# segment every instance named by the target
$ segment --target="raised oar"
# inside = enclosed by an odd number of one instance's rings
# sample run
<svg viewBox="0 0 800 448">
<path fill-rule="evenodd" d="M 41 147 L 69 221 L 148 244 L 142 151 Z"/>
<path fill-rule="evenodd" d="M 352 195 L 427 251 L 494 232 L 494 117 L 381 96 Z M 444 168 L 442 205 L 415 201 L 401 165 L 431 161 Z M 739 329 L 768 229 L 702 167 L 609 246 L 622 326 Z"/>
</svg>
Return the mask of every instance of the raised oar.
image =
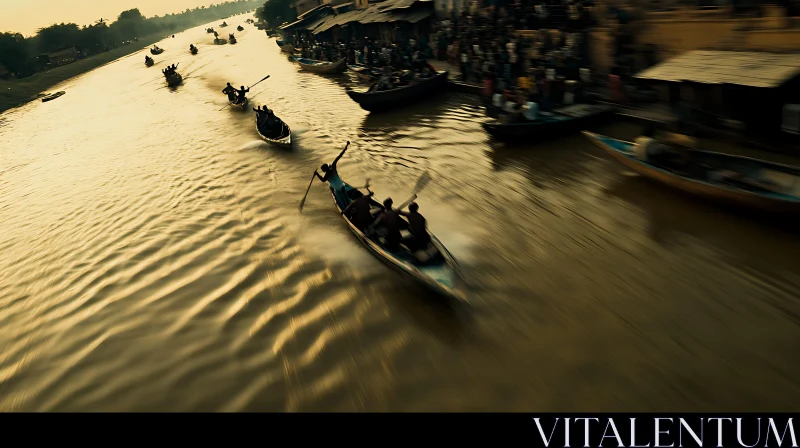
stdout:
<svg viewBox="0 0 800 448">
<path fill-rule="evenodd" d="M 272 75 L 267 75 L 267 76 L 263 78 L 248 88 L 248 90 L 256 85 L 261 82 L 269 78 Z M 219 110 L 220 111 L 221 111 L 230 106 L 234 104 L 234 102 L 229 102 L 228 104 Z"/>
<path fill-rule="evenodd" d="M 316 174 L 316 170 L 315 168 L 315 173 L 312 175 L 311 180 L 303 198 L 300 203 L 299 208 L 301 214 L 308 194 L 312 185 L 313 185 L 314 178 Z M 347 141 L 346 145 L 342 153 L 349 147 L 350 141 Z"/>
<path fill-rule="evenodd" d="M 401 210 L 406 207 L 417 198 L 417 194 L 421 192 L 421 190 L 425 188 L 431 179 L 430 174 L 426 171 L 418 180 L 413 191 L 414 191 L 411 197 L 400 206 L 395 209 L 397 210 Z"/>
</svg>

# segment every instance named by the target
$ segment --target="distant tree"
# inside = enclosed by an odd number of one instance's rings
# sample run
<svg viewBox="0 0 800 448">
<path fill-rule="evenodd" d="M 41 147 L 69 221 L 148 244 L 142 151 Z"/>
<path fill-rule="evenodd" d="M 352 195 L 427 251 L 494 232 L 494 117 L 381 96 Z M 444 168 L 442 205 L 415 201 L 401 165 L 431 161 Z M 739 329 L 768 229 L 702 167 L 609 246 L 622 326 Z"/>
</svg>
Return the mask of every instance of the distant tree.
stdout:
<svg viewBox="0 0 800 448">
<path fill-rule="evenodd" d="M 297 16 L 295 9 L 291 7 L 292 0 L 268 0 L 264 5 L 256 10 L 255 16 L 260 19 L 266 21 L 273 27 L 278 25 L 286 21 L 296 20 Z"/>
<path fill-rule="evenodd" d="M 13 73 L 17 73 L 24 70 L 27 61 L 29 57 L 29 49 L 25 38 L 20 33 L 0 33 L 0 63 L 9 71 Z"/>
<path fill-rule="evenodd" d="M 115 24 L 118 30 L 118 33 L 121 38 L 127 40 L 138 36 L 140 32 L 145 32 L 144 25 L 146 19 L 136 7 L 134 9 L 123 11 L 119 16 Z"/>
<path fill-rule="evenodd" d="M 48 27 L 39 29 L 37 35 L 39 51 L 47 53 L 62 50 L 66 48 L 74 47 L 77 43 L 81 30 L 77 24 L 71 23 L 61 23 L 52 25 Z"/>
</svg>

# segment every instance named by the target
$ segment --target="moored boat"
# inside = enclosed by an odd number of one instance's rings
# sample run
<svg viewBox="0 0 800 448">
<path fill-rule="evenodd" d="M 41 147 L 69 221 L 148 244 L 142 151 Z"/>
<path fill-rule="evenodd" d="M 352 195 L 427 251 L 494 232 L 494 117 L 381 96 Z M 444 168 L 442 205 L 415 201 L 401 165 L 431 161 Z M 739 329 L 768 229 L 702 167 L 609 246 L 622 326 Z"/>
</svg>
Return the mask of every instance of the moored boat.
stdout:
<svg viewBox="0 0 800 448">
<path fill-rule="evenodd" d="M 401 245 L 401 250 L 394 252 L 388 250 L 382 237 L 377 234 L 368 237 L 346 217 L 342 215 L 346 224 L 359 241 L 363 244 L 376 256 L 388 265 L 410 276 L 429 288 L 448 297 L 463 301 L 467 301 L 464 293 L 459 289 L 459 285 L 462 281 L 457 261 L 434 235 L 430 234 L 431 241 L 427 249 L 420 254 L 425 256 L 420 258 Z M 342 180 L 338 175 L 333 175 L 329 181 L 329 187 L 334 201 L 340 213 L 354 200 L 352 194 L 356 189 Z M 373 210 L 379 209 L 380 205 L 372 200 Z M 426 258 L 426 261 L 419 261 Z"/>
<path fill-rule="evenodd" d="M 447 71 L 440 71 L 430 78 L 412 81 L 409 85 L 399 87 L 390 90 L 361 92 L 355 92 L 348 89 L 347 94 L 365 110 L 374 112 L 383 111 L 396 108 L 426 99 L 439 92 L 443 91 L 446 85 L 448 73 Z"/>
<path fill-rule="evenodd" d="M 182 83 L 182 77 L 179 73 L 175 72 L 174 72 L 165 78 L 169 87 L 174 87 Z"/>
<path fill-rule="evenodd" d="M 291 44 L 281 45 L 281 51 L 287 53 L 294 53 L 295 51 L 295 47 Z"/>
<path fill-rule="evenodd" d="M 493 137 L 502 141 L 536 141 L 547 138 L 551 138 L 582 130 L 593 123 L 612 114 L 616 110 L 613 106 L 605 105 L 576 104 L 557 109 L 553 113 L 539 112 L 539 117 L 535 120 L 525 120 L 521 122 L 507 123 L 482 123 L 483 128 Z"/>
<path fill-rule="evenodd" d="M 800 168 L 752 158 L 699 150 L 689 150 L 691 163 L 689 173 L 679 173 L 652 165 L 638 159 L 634 151 L 635 143 L 620 140 L 586 131 L 584 135 L 626 167 L 645 177 L 698 197 L 729 205 L 744 207 L 770 213 L 785 214 L 800 214 Z"/>
<path fill-rule="evenodd" d="M 268 130 L 258 126 L 256 121 L 256 128 L 261 138 L 267 142 L 283 148 L 291 148 L 292 144 L 291 136 L 292 136 L 290 127 L 276 116 L 276 117 L 280 122 L 280 126 L 275 128 L 275 130 Z"/>
<path fill-rule="evenodd" d="M 293 58 L 303 70 L 319 74 L 332 74 L 344 72 L 347 68 L 346 59 L 342 59 L 337 62 L 330 62 L 320 61 L 297 57 Z"/>
</svg>

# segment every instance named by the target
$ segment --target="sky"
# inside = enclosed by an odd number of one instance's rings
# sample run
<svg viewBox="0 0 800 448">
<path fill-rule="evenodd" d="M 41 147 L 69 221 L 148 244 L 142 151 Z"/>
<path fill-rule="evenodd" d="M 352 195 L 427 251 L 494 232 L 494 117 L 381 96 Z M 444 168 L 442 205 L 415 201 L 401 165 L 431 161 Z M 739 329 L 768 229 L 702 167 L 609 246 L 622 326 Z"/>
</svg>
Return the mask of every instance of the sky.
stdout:
<svg viewBox="0 0 800 448">
<path fill-rule="evenodd" d="M 34 35 L 37 29 L 57 23 L 76 23 L 81 26 L 91 24 L 101 18 L 114 22 L 122 11 L 134 8 L 138 8 L 144 16 L 148 17 L 184 11 L 188 8 L 223 3 L 224 0 L 70 0 L 0 0 L 0 32 L 19 32 L 26 36 Z"/>
</svg>

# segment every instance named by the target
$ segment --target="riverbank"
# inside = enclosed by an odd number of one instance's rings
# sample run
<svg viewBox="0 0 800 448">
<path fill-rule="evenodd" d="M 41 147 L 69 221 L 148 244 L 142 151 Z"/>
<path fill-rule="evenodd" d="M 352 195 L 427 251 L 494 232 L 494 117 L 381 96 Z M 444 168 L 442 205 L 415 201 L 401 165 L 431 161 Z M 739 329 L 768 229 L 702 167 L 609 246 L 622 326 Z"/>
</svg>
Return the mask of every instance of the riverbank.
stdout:
<svg viewBox="0 0 800 448">
<path fill-rule="evenodd" d="M 158 33 L 141 38 L 136 42 L 106 52 L 91 56 L 73 63 L 44 71 L 23 79 L 14 79 L 7 81 L 0 81 L 0 113 L 13 108 L 18 107 L 37 99 L 50 88 L 64 81 L 115 61 L 120 58 L 149 47 L 153 44 L 165 38 L 164 34 Z"/>
</svg>

